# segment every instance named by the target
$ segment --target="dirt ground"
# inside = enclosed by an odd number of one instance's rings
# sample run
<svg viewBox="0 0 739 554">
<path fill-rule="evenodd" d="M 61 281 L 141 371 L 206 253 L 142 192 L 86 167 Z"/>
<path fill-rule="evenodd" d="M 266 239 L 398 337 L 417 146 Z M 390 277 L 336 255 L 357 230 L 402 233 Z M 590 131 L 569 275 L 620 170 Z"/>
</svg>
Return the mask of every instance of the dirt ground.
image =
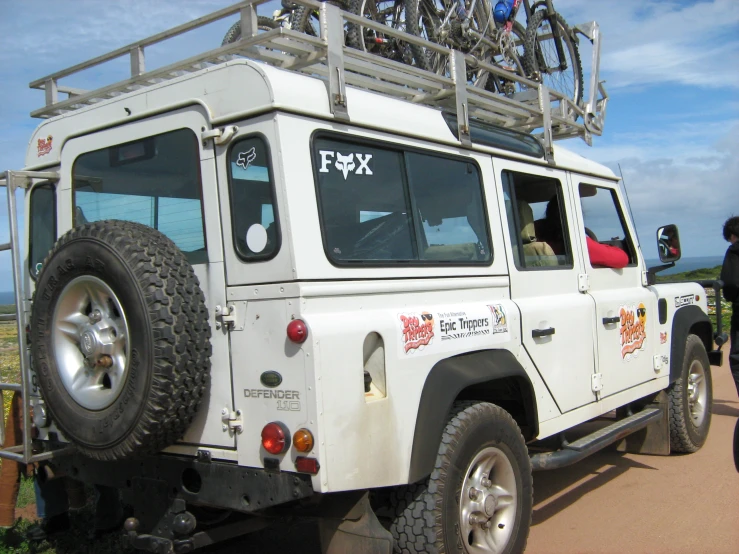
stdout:
<svg viewBox="0 0 739 554">
<path fill-rule="evenodd" d="M 656 456 L 624 454 L 608 448 L 568 468 L 534 474 L 534 506 L 532 526 L 526 552 L 530 554 L 622 554 L 696 553 L 731 554 L 739 553 L 739 476 L 733 464 L 732 443 L 734 425 L 739 415 L 739 400 L 726 362 L 722 368 L 712 368 L 714 396 L 712 425 L 706 445 L 697 453 L 688 455 Z M 252 536 L 207 549 L 208 554 L 272 554 L 285 553 L 320 554 L 316 527 L 308 523 L 295 524 L 270 529 Z"/>
</svg>

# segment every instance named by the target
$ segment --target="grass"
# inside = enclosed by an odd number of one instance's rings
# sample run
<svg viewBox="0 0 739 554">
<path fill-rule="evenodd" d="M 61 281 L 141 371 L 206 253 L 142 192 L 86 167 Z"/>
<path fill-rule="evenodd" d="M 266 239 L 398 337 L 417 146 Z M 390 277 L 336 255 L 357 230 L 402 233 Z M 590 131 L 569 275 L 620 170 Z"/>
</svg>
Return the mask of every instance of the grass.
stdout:
<svg viewBox="0 0 739 554">
<path fill-rule="evenodd" d="M 721 270 L 721 266 L 715 266 L 717 267 L 694 270 L 667 276 L 657 275 L 657 282 L 660 283 L 690 281 L 718 280 Z M 730 323 L 732 308 L 730 303 L 721 298 L 722 320 L 722 331 L 728 333 L 730 328 Z M 712 316 L 714 328 L 716 328 L 716 300 L 713 288 L 706 288 L 706 295 L 708 302 L 708 310 L 709 316 Z"/>
</svg>

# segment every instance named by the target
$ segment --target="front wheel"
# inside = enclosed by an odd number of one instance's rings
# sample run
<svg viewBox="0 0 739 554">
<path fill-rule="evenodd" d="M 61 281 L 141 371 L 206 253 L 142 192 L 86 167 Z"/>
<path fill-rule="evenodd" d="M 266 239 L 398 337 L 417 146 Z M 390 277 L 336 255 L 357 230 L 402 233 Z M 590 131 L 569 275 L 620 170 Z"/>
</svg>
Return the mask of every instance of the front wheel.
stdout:
<svg viewBox="0 0 739 554">
<path fill-rule="evenodd" d="M 704 345 L 700 338 L 695 335 L 689 335 L 686 343 L 682 369 L 680 376 L 668 389 L 670 422 L 669 421 L 671 450 L 675 452 L 691 453 L 700 449 L 706 441 L 710 426 L 712 411 L 712 382 L 709 361 Z"/>
<path fill-rule="evenodd" d="M 444 431 L 433 472 L 425 482 L 397 489 L 393 495 L 393 520 L 390 528 L 396 542 L 395 551 L 404 554 L 439 553 L 469 554 L 506 554 L 522 552 L 525 548 L 531 521 L 533 485 L 528 451 L 518 425 L 506 411 L 492 404 L 479 402 L 462 402 L 454 405 L 450 419 Z"/>
<path fill-rule="evenodd" d="M 579 105 L 583 97 L 583 77 L 582 66 L 578 48 L 564 19 L 557 13 L 552 14 L 550 22 L 546 10 L 538 10 L 532 17 L 526 29 L 524 48 L 524 69 L 528 75 L 538 74 L 540 80 L 551 90 L 558 92 Z M 553 34 L 552 24 L 557 25 L 559 31 L 564 59 L 560 59 L 555 38 Z"/>
</svg>

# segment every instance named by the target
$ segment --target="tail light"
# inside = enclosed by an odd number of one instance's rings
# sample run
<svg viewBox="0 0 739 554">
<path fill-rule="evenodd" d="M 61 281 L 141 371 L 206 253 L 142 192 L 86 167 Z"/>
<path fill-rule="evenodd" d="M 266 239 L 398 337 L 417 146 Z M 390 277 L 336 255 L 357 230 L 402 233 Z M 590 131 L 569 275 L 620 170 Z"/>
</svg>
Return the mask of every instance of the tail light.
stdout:
<svg viewBox="0 0 739 554">
<path fill-rule="evenodd" d="M 308 473 L 314 475 L 316 475 L 320 469 L 319 461 L 313 458 L 303 457 L 297 457 L 295 463 L 296 468 L 298 472 L 304 473 Z"/>
<path fill-rule="evenodd" d="M 293 444 L 299 452 L 307 453 L 311 451 L 314 445 L 314 439 L 312 434 L 309 430 L 302 428 L 295 432 L 293 436 Z"/>
<path fill-rule="evenodd" d="M 289 431 L 285 425 L 279 422 L 273 422 L 266 425 L 262 430 L 261 435 L 262 445 L 267 452 L 274 455 L 284 453 L 290 446 L 290 436 Z"/>
<path fill-rule="evenodd" d="M 288 324 L 287 329 L 287 336 L 289 340 L 295 343 L 300 344 L 306 341 L 308 334 L 308 330 L 307 326 L 304 321 L 298 319 L 294 319 Z"/>
</svg>

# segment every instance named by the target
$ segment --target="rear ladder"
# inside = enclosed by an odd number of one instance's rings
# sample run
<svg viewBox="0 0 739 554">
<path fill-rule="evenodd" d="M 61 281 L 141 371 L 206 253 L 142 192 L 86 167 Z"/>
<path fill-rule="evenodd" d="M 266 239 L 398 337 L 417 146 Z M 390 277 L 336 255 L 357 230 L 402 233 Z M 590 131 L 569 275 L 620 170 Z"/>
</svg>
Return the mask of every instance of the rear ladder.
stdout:
<svg viewBox="0 0 739 554">
<path fill-rule="evenodd" d="M 36 180 L 59 181 L 59 175 L 55 172 L 23 171 L 8 171 L 0 174 L 0 187 L 6 187 L 9 222 L 9 243 L 0 244 L 0 251 L 10 251 L 15 297 L 15 314 L 0 315 L 0 321 L 16 321 L 17 325 L 21 383 L 5 383 L 0 379 L 0 391 L 20 392 L 22 397 L 22 444 L 0 448 L 0 457 L 22 463 L 31 463 L 46 460 L 61 452 L 61 450 L 33 453 L 31 439 L 30 396 L 31 384 L 28 346 L 25 339 L 26 320 L 24 306 L 20 235 L 18 228 L 17 210 L 15 194 L 18 189 L 29 190 Z M 4 417 L 0 417 L 0 445 L 5 445 L 5 424 Z"/>
</svg>

